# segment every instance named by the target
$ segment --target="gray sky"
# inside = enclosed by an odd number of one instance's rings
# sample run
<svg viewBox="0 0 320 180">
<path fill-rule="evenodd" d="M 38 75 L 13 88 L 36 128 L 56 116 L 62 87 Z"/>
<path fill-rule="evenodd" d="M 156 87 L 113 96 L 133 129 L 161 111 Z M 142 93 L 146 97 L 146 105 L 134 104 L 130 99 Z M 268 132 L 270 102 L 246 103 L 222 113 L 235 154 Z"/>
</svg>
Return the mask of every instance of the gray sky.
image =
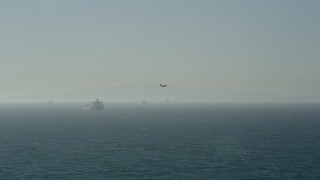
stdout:
<svg viewBox="0 0 320 180">
<path fill-rule="evenodd" d="M 236 91 L 248 91 L 258 93 L 311 95 L 320 99 L 320 10 L 320 1 L 316 0 L 178 0 L 42 0 L 8 0 L 1 1 L 0 10 L 0 97 L 60 93 L 88 88 L 116 86 L 128 84 L 148 84 L 164 82 L 177 87 L 192 87 Z"/>
</svg>

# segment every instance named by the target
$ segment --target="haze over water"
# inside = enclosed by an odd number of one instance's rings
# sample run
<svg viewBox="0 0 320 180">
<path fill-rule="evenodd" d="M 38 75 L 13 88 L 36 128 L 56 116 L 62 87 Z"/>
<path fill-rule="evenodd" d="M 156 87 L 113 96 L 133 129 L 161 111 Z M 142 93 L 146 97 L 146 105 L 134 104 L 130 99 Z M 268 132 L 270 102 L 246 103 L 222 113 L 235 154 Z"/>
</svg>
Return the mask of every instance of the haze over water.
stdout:
<svg viewBox="0 0 320 180">
<path fill-rule="evenodd" d="M 266 1 L 246 0 L 162 0 L 155 1 L 139 0 L 54 0 L 50 1 L 32 0 L 1 1 L 0 13 L 0 179 L 224 179 L 320 179 L 320 130 L 320 38 L 320 0 L 270 0 Z M 86 104 L 104 101 L 105 110 L 91 110 L 102 109 L 101 102 L 97 109 Z M 159 84 L 169 84 L 161 88 Z"/>
<path fill-rule="evenodd" d="M 170 86 L 182 89 L 196 89 L 198 94 L 208 90 L 213 93 L 203 96 L 213 101 L 220 101 L 219 97 L 232 101 L 245 101 L 249 98 L 255 101 L 267 100 L 280 101 L 320 101 L 320 83 L 319 38 L 320 26 L 318 22 L 320 2 L 316 0 L 301 1 L 297 0 L 270 0 L 261 2 L 252 0 L 218 0 L 214 1 L 172 0 L 151 1 L 139 0 L 109 0 L 103 1 L 99 0 L 67 1 L 62 0 L 48 1 L 33 0 L 29 1 L 4 1 L 0 7 L 0 19 L 1 23 L 0 40 L 0 100 L 7 98 L 33 97 L 46 96 L 42 100 L 48 101 L 48 97 L 91 89 L 122 87 L 134 85 L 144 86 L 149 90 L 160 83 L 166 83 Z M 124 96 L 129 96 L 133 93 L 129 90 L 115 98 L 120 99 Z M 206 98 L 197 99 L 194 94 L 189 94 L 190 99 L 202 100 Z M 97 98 L 93 94 L 91 98 Z"/>
</svg>

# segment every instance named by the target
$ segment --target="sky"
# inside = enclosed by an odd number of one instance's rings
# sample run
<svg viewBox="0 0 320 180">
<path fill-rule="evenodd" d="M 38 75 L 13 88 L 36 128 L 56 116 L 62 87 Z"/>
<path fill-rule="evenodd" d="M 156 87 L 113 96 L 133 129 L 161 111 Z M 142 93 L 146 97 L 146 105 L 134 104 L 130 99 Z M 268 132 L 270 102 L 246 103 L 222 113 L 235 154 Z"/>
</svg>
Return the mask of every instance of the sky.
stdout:
<svg viewBox="0 0 320 180">
<path fill-rule="evenodd" d="M 162 82 L 174 87 L 208 89 L 227 91 L 251 92 L 264 94 L 293 95 L 304 97 L 308 96 L 320 100 L 320 1 L 315 0 L 184 0 L 29 0 L 9 0 L 0 2 L 0 97 L 19 96 L 30 96 L 48 94 L 56 94 L 90 88 L 112 87 L 130 84 L 157 85 Z"/>
</svg>

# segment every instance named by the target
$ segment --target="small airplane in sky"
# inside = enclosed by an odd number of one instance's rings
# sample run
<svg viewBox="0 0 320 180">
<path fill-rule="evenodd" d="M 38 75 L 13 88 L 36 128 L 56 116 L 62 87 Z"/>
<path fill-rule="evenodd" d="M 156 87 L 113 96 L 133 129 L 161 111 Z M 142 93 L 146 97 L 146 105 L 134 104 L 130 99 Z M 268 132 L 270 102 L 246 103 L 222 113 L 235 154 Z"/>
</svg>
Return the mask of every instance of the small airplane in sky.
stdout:
<svg viewBox="0 0 320 180">
<path fill-rule="evenodd" d="M 167 87 L 167 84 L 161 84 L 160 82 L 160 87 Z"/>
</svg>

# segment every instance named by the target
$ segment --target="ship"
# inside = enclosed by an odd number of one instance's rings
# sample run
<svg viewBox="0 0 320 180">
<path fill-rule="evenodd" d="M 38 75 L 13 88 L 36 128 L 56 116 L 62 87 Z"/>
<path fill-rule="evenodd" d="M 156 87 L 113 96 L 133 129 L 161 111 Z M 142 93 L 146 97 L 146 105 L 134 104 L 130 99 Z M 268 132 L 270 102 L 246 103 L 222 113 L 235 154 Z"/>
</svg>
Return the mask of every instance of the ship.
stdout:
<svg viewBox="0 0 320 180">
<path fill-rule="evenodd" d="M 96 101 L 91 102 L 91 104 L 85 106 L 88 106 L 90 110 L 104 110 L 104 106 L 102 101 L 99 101 L 99 99 L 96 99 Z"/>
</svg>

